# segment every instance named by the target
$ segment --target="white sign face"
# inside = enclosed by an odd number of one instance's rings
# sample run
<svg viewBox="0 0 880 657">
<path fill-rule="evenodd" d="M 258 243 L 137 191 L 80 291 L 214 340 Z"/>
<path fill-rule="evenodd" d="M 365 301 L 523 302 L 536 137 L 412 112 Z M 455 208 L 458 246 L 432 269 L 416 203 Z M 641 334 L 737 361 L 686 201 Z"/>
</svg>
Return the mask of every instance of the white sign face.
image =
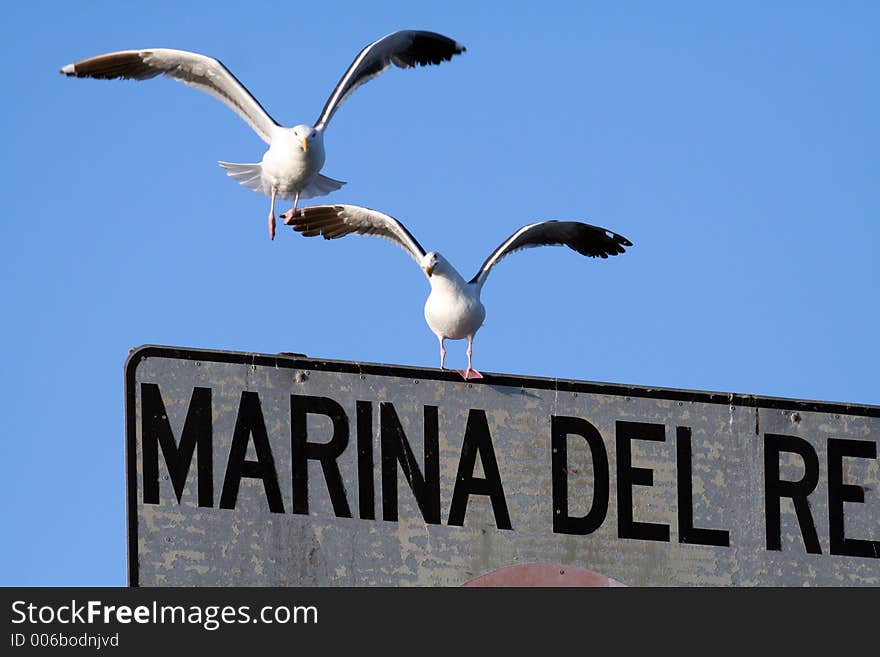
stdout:
<svg viewBox="0 0 880 657">
<path fill-rule="evenodd" d="M 126 369 L 127 462 L 130 584 L 135 585 L 458 586 L 475 580 L 511 583 L 516 579 L 488 574 L 513 567 L 527 574 L 576 572 L 578 580 L 640 585 L 880 585 L 879 407 L 486 374 L 485 380 L 466 382 L 454 372 L 306 358 L 143 346 L 131 354 Z"/>
</svg>

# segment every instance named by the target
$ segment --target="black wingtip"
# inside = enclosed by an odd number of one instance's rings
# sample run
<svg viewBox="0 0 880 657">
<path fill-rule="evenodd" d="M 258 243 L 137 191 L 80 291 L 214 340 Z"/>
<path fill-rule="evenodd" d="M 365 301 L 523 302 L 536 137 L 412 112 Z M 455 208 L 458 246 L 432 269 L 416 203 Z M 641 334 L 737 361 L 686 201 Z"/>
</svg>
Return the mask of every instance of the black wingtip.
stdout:
<svg viewBox="0 0 880 657">
<path fill-rule="evenodd" d="M 579 243 L 570 245 L 573 249 L 586 256 L 606 259 L 610 256 L 614 256 L 626 253 L 626 248 L 634 246 L 632 242 L 623 236 L 608 229 L 587 224 L 580 224 L 579 228 L 580 238 Z"/>
<path fill-rule="evenodd" d="M 621 249 L 620 252 L 624 252 L 622 247 L 632 247 L 633 243 L 629 240 L 623 236 L 612 231 L 607 229 L 603 229 L 608 240 L 612 241 L 615 244 Z"/>
<path fill-rule="evenodd" d="M 408 66 L 418 65 L 422 66 L 437 65 L 445 61 L 450 61 L 455 55 L 459 55 L 466 51 L 466 46 L 444 35 L 434 32 L 420 30 L 415 32 L 412 42 L 407 51 L 398 55 Z"/>
</svg>

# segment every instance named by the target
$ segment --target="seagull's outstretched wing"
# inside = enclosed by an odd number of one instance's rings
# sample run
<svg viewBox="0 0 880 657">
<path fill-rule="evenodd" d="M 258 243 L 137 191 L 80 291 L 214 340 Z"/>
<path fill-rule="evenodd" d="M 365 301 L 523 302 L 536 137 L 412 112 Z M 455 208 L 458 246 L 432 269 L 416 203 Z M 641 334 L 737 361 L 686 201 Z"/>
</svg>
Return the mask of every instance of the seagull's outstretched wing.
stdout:
<svg viewBox="0 0 880 657">
<path fill-rule="evenodd" d="M 585 256 L 605 258 L 626 252 L 624 247 L 631 247 L 632 243 L 622 236 L 604 228 L 573 221 L 544 221 L 522 227 L 502 243 L 486 260 L 470 282 L 482 286 L 493 266 L 508 255 L 518 250 L 540 246 L 567 246 Z"/>
<path fill-rule="evenodd" d="M 393 33 L 381 38 L 365 47 L 357 56 L 339 81 L 326 103 L 314 127 L 317 131 L 324 129 L 337 109 L 356 88 L 385 71 L 393 64 L 401 68 L 408 68 L 420 65 L 438 64 L 464 52 L 467 48 L 447 37 L 433 32 L 412 30 L 406 30 Z"/>
<path fill-rule="evenodd" d="M 86 77 L 102 79 L 113 79 L 118 78 L 144 80 L 163 74 L 209 94 L 222 101 L 237 113 L 267 143 L 271 143 L 273 128 L 279 125 L 249 92 L 220 61 L 201 54 L 180 50 L 156 48 L 151 49 L 118 51 L 91 57 L 63 67 L 60 72 L 70 77 Z"/>
<path fill-rule="evenodd" d="M 295 231 L 302 233 L 306 237 L 322 236 L 326 239 L 334 239 L 343 237 L 349 234 L 372 235 L 389 240 L 399 245 L 419 264 L 426 253 L 420 244 L 401 223 L 389 215 L 363 207 L 348 205 L 324 205 L 300 208 L 301 215 L 295 215 L 291 223 Z"/>
</svg>

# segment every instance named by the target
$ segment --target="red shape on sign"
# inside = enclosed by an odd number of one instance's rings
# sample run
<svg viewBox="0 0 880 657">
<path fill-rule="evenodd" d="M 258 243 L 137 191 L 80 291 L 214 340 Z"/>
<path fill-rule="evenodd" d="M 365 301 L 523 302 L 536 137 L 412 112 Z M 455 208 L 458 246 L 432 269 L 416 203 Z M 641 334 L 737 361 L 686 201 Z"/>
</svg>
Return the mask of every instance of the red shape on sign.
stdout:
<svg viewBox="0 0 880 657">
<path fill-rule="evenodd" d="M 583 568 L 558 564 L 546 564 L 534 563 L 507 567 L 484 574 L 463 584 L 466 587 L 622 587 L 626 585 L 602 574 Z"/>
</svg>

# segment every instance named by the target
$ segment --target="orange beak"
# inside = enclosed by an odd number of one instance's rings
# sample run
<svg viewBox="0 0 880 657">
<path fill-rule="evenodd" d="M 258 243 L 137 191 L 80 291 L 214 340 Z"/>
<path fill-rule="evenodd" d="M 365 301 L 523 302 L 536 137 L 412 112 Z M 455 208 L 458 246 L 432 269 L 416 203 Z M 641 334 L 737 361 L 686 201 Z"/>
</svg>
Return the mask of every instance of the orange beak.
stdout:
<svg viewBox="0 0 880 657">
<path fill-rule="evenodd" d="M 308 152 L 308 143 L 307 139 L 303 138 L 302 140 L 301 138 L 301 144 L 304 152 Z"/>
</svg>

